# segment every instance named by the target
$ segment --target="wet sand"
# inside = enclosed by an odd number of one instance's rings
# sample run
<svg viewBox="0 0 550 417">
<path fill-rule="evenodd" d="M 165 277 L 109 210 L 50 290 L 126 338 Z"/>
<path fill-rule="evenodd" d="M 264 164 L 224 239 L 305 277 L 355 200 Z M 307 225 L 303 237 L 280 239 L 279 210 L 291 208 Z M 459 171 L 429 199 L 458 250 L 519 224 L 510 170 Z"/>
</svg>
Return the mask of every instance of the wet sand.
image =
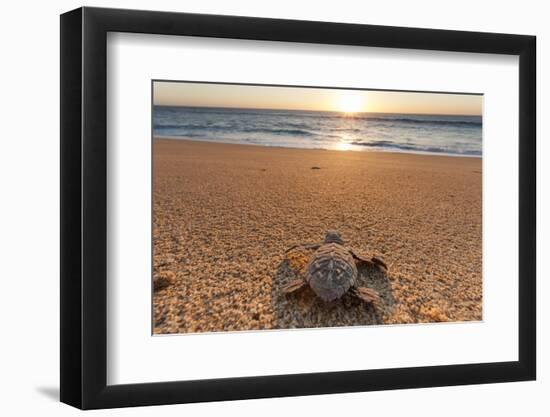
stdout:
<svg viewBox="0 0 550 417">
<path fill-rule="evenodd" d="M 154 333 L 176 333 L 337 326 L 477 320 L 482 320 L 482 164 L 480 158 L 473 158 L 374 152 L 326 151 L 209 143 L 181 140 L 154 139 L 154 186 L 153 209 L 154 279 L 161 283 L 153 295 Z M 281 294 L 281 286 L 298 275 L 312 252 L 297 249 L 285 256 L 285 249 L 296 244 L 322 241 L 326 229 L 337 229 L 349 245 L 363 254 L 381 256 L 389 266 L 388 274 L 369 268 L 359 268 L 359 282 L 381 293 L 383 309 L 377 310 L 348 295 L 329 304 L 319 300 L 308 287 L 290 295 Z"/>
</svg>

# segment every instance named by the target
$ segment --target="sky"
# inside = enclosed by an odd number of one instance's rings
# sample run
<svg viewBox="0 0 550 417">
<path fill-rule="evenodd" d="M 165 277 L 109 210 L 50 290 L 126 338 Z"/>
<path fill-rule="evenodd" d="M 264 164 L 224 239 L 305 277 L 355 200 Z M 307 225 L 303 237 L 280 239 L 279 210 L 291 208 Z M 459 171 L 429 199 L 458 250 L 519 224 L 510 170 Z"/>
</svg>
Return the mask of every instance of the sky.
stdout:
<svg viewBox="0 0 550 417">
<path fill-rule="evenodd" d="M 231 84 L 219 84 L 155 81 L 153 85 L 153 101 L 155 105 L 245 108 L 332 111 L 338 111 L 346 113 L 370 112 L 383 113 L 437 114 L 468 115 L 482 115 L 482 95 L 449 94 L 335 89 L 319 88 L 255 86 Z"/>
</svg>

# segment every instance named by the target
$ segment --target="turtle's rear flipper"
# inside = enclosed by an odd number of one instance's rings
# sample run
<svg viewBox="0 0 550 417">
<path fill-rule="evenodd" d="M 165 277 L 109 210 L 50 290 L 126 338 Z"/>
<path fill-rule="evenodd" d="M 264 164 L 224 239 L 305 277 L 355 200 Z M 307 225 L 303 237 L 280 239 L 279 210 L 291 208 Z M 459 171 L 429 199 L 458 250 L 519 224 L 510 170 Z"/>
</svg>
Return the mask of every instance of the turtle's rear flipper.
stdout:
<svg viewBox="0 0 550 417">
<path fill-rule="evenodd" d="M 291 281 L 282 287 L 282 291 L 285 293 L 290 293 L 298 290 L 304 286 L 305 286 L 306 282 L 302 279 L 296 279 Z"/>
<path fill-rule="evenodd" d="M 363 301 L 372 304 L 378 310 L 381 306 L 381 299 L 377 291 L 366 287 L 355 287 L 351 289 L 351 293 Z"/>
</svg>

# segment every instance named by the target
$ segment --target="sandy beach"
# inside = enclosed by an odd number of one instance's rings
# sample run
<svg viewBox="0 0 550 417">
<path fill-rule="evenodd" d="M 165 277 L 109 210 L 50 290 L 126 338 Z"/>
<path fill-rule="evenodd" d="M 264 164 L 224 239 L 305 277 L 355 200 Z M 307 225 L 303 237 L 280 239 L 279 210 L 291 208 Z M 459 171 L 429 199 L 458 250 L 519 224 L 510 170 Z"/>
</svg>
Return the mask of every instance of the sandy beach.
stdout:
<svg viewBox="0 0 550 417">
<path fill-rule="evenodd" d="M 168 284 L 153 293 L 154 334 L 338 326 L 477 320 L 482 320 L 482 158 L 455 157 L 376 152 L 329 151 L 211 143 L 182 140 L 154 139 L 153 256 L 154 279 L 167 278 Z M 309 288 L 287 295 L 282 294 L 281 286 L 295 277 L 309 255 L 306 250 L 291 251 L 286 257 L 284 251 L 294 244 L 321 242 L 327 229 L 338 229 L 346 243 L 361 253 L 382 257 L 389 267 L 388 274 L 369 268 L 359 270 L 359 281 L 381 293 L 383 308 L 377 311 L 349 295 L 328 304 L 319 300 Z"/>
</svg>

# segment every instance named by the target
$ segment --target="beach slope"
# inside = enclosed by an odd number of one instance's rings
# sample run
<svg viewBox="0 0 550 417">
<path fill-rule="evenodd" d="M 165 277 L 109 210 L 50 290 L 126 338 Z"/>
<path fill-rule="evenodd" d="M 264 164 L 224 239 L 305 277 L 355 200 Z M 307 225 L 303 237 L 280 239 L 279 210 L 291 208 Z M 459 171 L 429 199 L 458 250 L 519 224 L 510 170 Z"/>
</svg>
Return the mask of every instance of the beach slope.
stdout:
<svg viewBox="0 0 550 417">
<path fill-rule="evenodd" d="M 154 277 L 169 273 L 173 281 L 153 294 L 153 315 L 154 333 L 176 333 L 425 322 L 482 320 L 482 158 L 456 157 L 375 152 L 329 151 L 208 143 L 185 140 L 154 139 L 153 256 Z M 284 250 L 295 244 L 319 242 L 327 229 L 337 229 L 349 245 L 363 253 L 381 256 L 389 266 L 389 274 L 360 270 L 361 279 L 383 295 L 384 307 L 379 313 L 350 297 L 325 305 L 308 290 L 286 296 L 281 294 L 280 285 L 293 276 L 292 262 L 285 258 Z"/>
</svg>

